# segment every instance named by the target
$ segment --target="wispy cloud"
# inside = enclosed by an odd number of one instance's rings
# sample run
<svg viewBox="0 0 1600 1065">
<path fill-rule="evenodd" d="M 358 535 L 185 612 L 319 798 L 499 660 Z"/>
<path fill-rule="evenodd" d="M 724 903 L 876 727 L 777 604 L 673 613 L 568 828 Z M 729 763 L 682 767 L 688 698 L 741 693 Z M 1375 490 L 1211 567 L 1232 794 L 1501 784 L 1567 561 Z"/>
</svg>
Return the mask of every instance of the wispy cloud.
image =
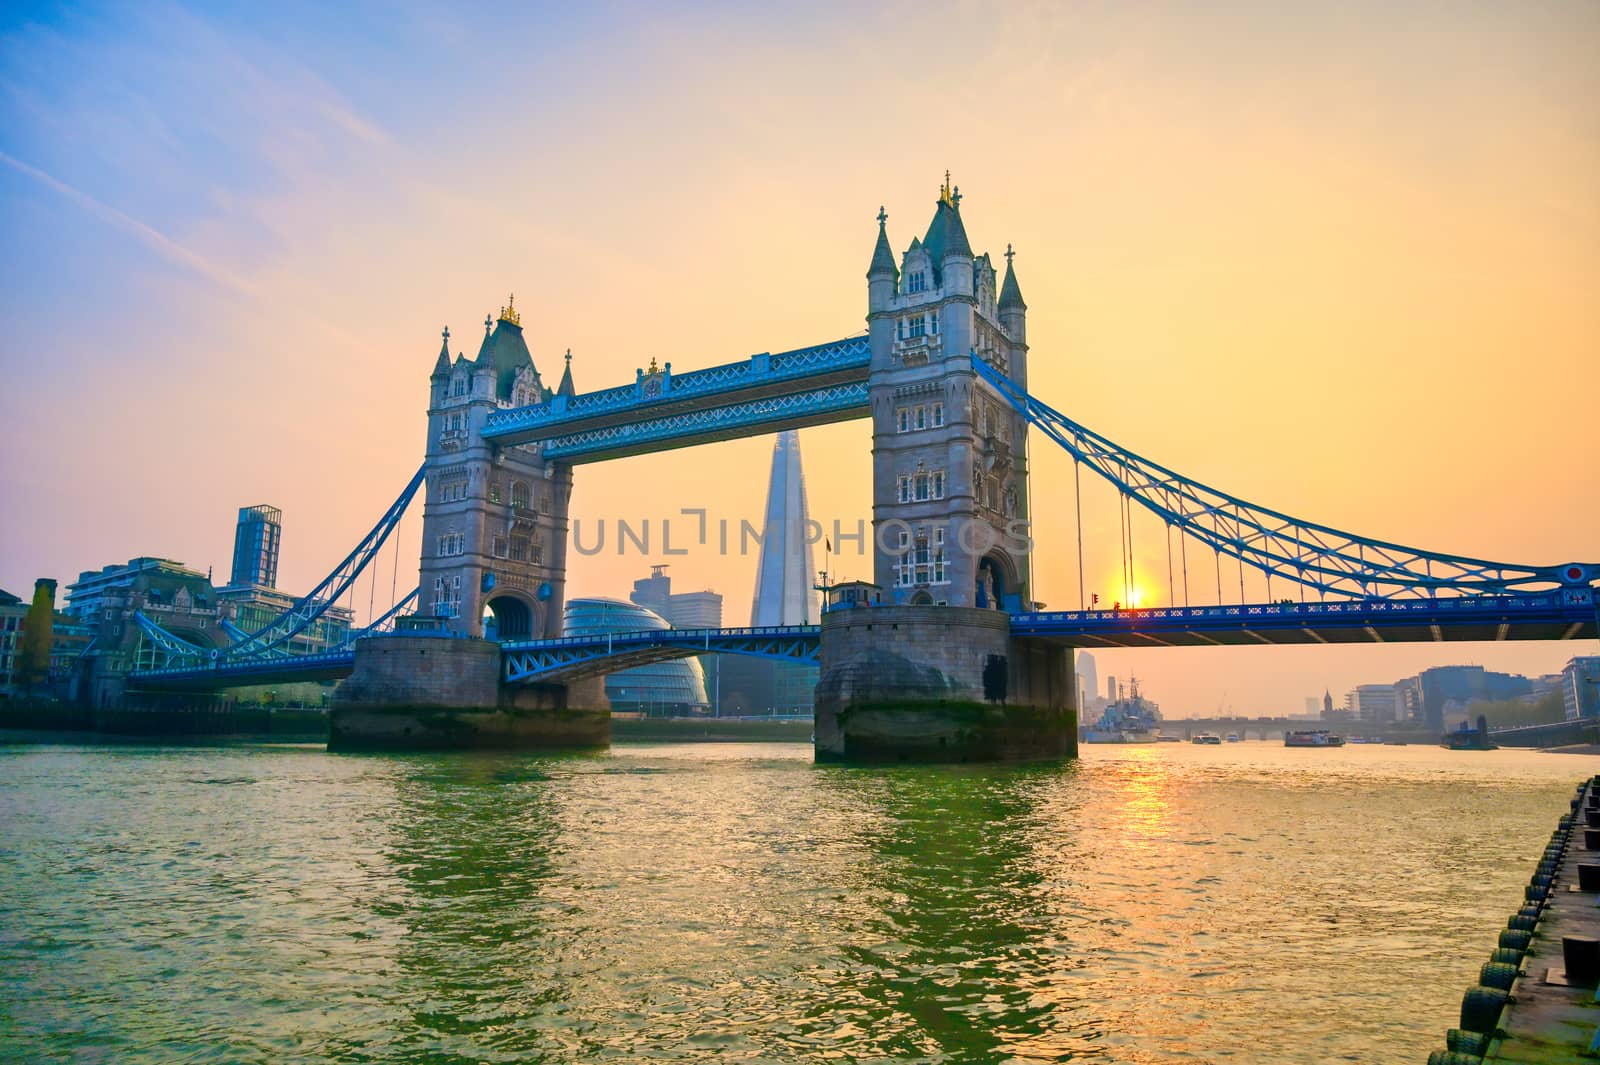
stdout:
<svg viewBox="0 0 1600 1065">
<path fill-rule="evenodd" d="M 0 161 L 45 186 L 104 221 L 133 236 L 169 262 L 243 295 L 255 298 L 260 295 L 258 287 L 248 280 L 177 242 L 155 228 L 91 196 L 47 173 L 0 150 Z"/>
</svg>

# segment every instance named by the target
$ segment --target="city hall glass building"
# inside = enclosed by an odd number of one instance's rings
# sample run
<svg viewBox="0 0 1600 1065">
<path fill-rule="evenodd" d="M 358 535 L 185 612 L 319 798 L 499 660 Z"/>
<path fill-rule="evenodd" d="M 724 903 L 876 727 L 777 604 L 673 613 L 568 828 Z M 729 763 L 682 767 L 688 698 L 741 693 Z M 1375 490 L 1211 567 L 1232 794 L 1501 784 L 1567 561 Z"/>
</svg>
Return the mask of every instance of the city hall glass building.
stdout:
<svg viewBox="0 0 1600 1065">
<path fill-rule="evenodd" d="M 606 690 L 613 712 L 635 712 L 661 716 L 703 714 L 709 707 L 702 666 L 695 658 L 659 662 L 607 675 Z M 621 600 L 595 597 L 570 600 L 565 606 L 563 634 L 567 636 L 586 636 L 672 628 L 670 624 L 657 613 L 639 605 Z"/>
</svg>

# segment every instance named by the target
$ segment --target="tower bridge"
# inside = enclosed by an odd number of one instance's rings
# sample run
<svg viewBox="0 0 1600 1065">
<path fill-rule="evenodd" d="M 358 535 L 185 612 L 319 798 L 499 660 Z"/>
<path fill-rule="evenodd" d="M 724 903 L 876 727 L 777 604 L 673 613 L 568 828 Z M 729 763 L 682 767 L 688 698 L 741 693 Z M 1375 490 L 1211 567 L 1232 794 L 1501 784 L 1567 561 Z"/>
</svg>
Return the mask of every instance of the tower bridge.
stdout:
<svg viewBox="0 0 1600 1065">
<path fill-rule="evenodd" d="M 608 733 L 598 675 L 643 662 L 713 650 L 819 662 L 818 757 L 1003 758 L 1059 756 L 1075 747 L 1072 647 L 1584 638 L 1595 636 L 1598 564 L 1514 565 L 1403 547 L 1286 516 L 1197 482 L 1116 445 L 1028 393 L 1027 307 L 1009 244 L 1003 269 L 970 245 L 957 189 L 946 178 L 927 229 L 896 257 L 882 208 L 868 269 L 865 333 L 780 353 L 762 353 L 682 373 L 652 360 L 626 385 L 578 393 L 568 352 L 559 384 L 551 389 L 536 368 L 513 300 L 487 319 L 476 357 L 451 353 L 448 329 L 430 377 L 425 457 L 418 475 L 341 566 L 279 621 L 212 654 L 163 633 L 167 666 L 128 675 L 129 685 L 148 690 L 223 687 L 243 676 L 348 675 L 335 716 L 335 742 L 372 744 L 601 742 Z M 564 638 L 561 631 L 574 468 L 584 464 L 857 418 L 872 420 L 873 590 L 826 612 L 819 626 Z M 1028 539 L 1049 535 L 1029 528 L 1027 441 L 1033 429 L 1189 541 L 1277 580 L 1300 600 L 1135 610 L 1037 610 Z M 363 572 L 417 493 L 423 493 L 423 539 L 414 612 L 312 660 L 286 657 L 281 648 Z M 482 641 L 484 614 L 493 614 L 500 645 Z"/>
</svg>

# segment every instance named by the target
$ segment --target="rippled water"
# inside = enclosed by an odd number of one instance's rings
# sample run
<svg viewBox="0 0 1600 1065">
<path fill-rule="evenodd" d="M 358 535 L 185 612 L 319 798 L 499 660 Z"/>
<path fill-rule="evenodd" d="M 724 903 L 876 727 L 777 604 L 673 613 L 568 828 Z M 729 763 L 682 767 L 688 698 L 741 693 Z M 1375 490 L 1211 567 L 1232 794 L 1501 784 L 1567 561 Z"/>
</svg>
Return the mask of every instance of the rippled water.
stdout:
<svg viewBox="0 0 1600 1065">
<path fill-rule="evenodd" d="M 1251 744 L 1087 749 L 1065 766 L 855 769 L 813 766 L 807 745 L 622 746 L 599 756 L 331 756 L 313 747 L 150 748 L 0 747 L 0 1055 L 4 1060 L 98 1062 L 548 1062 L 597 1060 L 1262 1062 L 1420 1061 L 1439 1046 L 1576 782 L 1600 767 L 1582 756 L 1370 746 L 1321 751 Z"/>
</svg>

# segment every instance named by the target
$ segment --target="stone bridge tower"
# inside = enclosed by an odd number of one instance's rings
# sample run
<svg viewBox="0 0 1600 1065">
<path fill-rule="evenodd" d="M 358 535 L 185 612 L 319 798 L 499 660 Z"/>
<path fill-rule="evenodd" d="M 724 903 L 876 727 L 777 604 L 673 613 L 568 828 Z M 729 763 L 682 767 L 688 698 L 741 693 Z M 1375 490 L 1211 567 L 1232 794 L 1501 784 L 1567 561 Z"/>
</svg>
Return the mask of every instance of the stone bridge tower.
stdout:
<svg viewBox="0 0 1600 1065">
<path fill-rule="evenodd" d="M 502 408 L 548 402 L 556 393 L 546 388 L 530 356 L 513 298 L 496 320 L 486 317 L 484 338 L 475 359 L 450 355 L 448 328 L 431 379 L 426 459 L 427 476 L 417 613 L 445 618 L 447 627 L 461 634 L 503 638 L 560 636 L 572 471 L 569 465 L 544 461 L 539 444 L 503 447 L 482 440 L 481 431 L 489 414 Z M 573 392 L 569 356 L 559 392 Z"/>
<path fill-rule="evenodd" d="M 925 237 L 913 239 L 897 268 L 886 233 L 886 215 L 880 209 L 878 238 L 867 276 L 871 351 L 870 398 L 873 435 L 875 578 L 890 603 L 991 608 L 1027 606 L 1032 600 L 1027 538 L 1027 422 L 970 367 L 974 352 L 1025 388 L 1027 383 L 1026 309 L 1008 251 L 1005 279 L 1000 285 L 988 254 L 974 255 L 962 220 L 960 190 L 950 185 L 948 172 Z"/>
</svg>

